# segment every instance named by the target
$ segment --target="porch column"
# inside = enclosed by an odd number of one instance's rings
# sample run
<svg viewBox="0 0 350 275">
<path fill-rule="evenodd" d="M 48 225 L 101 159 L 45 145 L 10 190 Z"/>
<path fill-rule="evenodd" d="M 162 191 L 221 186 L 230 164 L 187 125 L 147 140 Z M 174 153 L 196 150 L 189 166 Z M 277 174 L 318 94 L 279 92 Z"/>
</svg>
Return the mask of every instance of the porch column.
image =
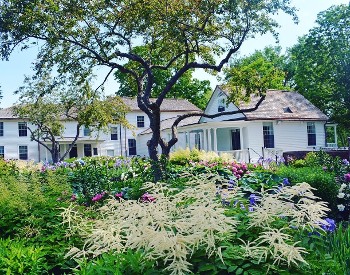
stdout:
<svg viewBox="0 0 350 275">
<path fill-rule="evenodd" d="M 217 128 L 213 128 L 213 132 L 214 142 L 214 151 L 217 152 Z"/>
<path fill-rule="evenodd" d="M 208 131 L 208 150 L 206 151 L 211 151 L 212 149 L 211 134 L 211 128 L 209 128 Z"/>
<path fill-rule="evenodd" d="M 190 131 L 188 131 L 186 132 L 187 136 L 187 147 L 191 150 L 190 135 Z"/>
<path fill-rule="evenodd" d="M 207 151 L 208 146 L 207 141 L 207 129 L 203 129 L 203 147 L 202 149 L 206 151 Z"/>
<path fill-rule="evenodd" d="M 48 150 L 49 149 L 45 148 L 45 160 L 47 163 L 48 159 Z"/>
</svg>

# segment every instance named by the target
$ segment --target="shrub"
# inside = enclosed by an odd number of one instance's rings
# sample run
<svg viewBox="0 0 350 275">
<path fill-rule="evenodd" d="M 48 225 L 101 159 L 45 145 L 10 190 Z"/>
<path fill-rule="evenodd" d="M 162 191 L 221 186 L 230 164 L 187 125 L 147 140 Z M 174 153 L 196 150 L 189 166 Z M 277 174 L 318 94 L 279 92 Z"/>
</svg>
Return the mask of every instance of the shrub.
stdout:
<svg viewBox="0 0 350 275">
<path fill-rule="evenodd" d="M 45 254 L 42 247 L 37 247 L 25 245 L 24 241 L 22 241 L 15 239 L 12 240 L 8 239 L 0 239 L 0 269 L 2 274 L 29 274 L 34 275 L 47 273 L 47 267 L 46 263 Z"/>
</svg>

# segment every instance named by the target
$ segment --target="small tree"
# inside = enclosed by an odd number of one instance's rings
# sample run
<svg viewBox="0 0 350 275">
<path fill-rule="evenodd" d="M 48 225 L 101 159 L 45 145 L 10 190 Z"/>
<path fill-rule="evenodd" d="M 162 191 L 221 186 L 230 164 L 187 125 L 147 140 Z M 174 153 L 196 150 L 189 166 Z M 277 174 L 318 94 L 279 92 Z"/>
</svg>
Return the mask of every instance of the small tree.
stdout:
<svg viewBox="0 0 350 275">
<path fill-rule="evenodd" d="M 26 86 L 20 88 L 17 93 L 20 94 L 19 104 L 14 107 L 15 115 L 30 122 L 34 127 L 28 127 L 31 139 L 37 142 L 48 150 L 51 154 L 53 163 L 61 161 L 66 157 L 79 138 L 81 126 L 87 127 L 92 131 L 98 132 L 107 130 L 109 124 L 119 124 L 127 125 L 125 118 L 125 113 L 129 110 L 120 99 L 115 97 L 104 98 L 91 89 L 87 82 L 79 86 L 74 85 L 66 90 L 58 84 L 51 81 L 50 78 L 45 78 L 35 82 L 31 82 L 27 77 L 26 82 Z M 61 156 L 59 139 L 63 134 L 65 129 L 64 124 L 65 121 L 76 121 L 76 127 L 75 135 L 71 143 Z"/>
</svg>

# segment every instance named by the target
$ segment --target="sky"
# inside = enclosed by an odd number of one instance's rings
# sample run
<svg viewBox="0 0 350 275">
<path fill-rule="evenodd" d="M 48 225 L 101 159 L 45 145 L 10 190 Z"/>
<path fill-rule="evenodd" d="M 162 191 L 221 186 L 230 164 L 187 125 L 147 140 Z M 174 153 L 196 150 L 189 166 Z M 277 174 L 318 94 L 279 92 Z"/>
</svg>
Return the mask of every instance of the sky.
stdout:
<svg viewBox="0 0 350 275">
<path fill-rule="evenodd" d="M 291 16 L 285 14 L 281 14 L 277 16 L 278 21 L 281 26 L 278 30 L 279 36 L 279 44 L 283 50 L 296 44 L 300 36 L 307 34 L 310 29 L 315 26 L 315 22 L 318 13 L 327 9 L 332 5 L 345 4 L 349 4 L 349 0 L 291 0 L 293 6 L 298 9 L 297 14 L 300 22 L 297 25 L 293 23 Z M 18 100 L 17 96 L 13 94 L 23 83 L 24 77 L 29 76 L 33 74 L 32 63 L 35 60 L 38 49 L 34 47 L 28 50 L 22 51 L 16 50 L 10 57 L 9 61 L 0 61 L 0 82 L 3 98 L 0 103 L 0 108 L 8 107 L 12 105 Z M 277 45 L 274 38 L 270 35 L 264 35 L 244 42 L 240 50 L 240 55 L 248 55 L 252 53 L 256 50 L 261 50 L 265 47 L 270 45 L 275 46 Z M 200 79 L 206 79 L 210 80 L 212 88 L 216 86 L 218 82 L 216 78 L 207 74 L 201 70 L 195 72 L 194 76 Z M 105 85 L 105 90 L 106 94 L 113 94 L 118 85 L 111 76 Z M 108 70 L 100 69 L 97 73 L 98 77 L 96 82 L 102 81 Z"/>
</svg>

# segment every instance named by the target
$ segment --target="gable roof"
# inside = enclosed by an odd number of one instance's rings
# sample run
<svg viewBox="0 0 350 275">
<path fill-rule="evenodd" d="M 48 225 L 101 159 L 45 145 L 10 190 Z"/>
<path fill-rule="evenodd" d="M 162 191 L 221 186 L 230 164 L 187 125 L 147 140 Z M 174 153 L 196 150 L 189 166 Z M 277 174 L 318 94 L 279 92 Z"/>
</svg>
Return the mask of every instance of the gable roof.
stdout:
<svg viewBox="0 0 350 275">
<path fill-rule="evenodd" d="M 179 99 L 165 98 L 162 103 L 161 106 L 161 111 L 164 112 L 172 112 L 197 111 L 201 111 L 200 109 L 186 99 Z M 140 110 L 137 104 L 137 100 L 136 98 L 126 97 L 122 97 L 123 102 L 132 110 L 130 111 L 140 111 Z M 150 99 L 151 102 L 156 100 L 157 99 L 151 98 Z"/>
<path fill-rule="evenodd" d="M 266 93 L 266 97 L 265 99 L 258 108 L 258 109 L 252 112 L 248 112 L 244 113 L 246 120 L 304 120 L 327 121 L 328 117 L 319 109 L 315 106 L 303 96 L 297 92 L 277 90 L 268 90 Z M 238 105 L 239 109 L 250 108 L 255 106 L 259 99 L 259 96 L 252 96 L 250 103 L 242 103 Z"/>
</svg>

